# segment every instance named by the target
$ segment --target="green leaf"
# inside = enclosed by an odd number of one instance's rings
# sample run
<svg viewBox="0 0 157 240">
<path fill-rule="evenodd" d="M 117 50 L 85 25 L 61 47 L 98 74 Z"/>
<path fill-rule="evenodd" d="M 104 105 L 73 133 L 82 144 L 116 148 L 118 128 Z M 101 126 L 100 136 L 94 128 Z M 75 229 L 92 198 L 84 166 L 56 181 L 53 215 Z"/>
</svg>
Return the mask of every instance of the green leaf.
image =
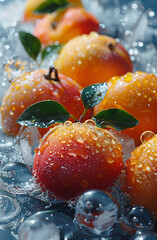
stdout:
<svg viewBox="0 0 157 240">
<path fill-rule="evenodd" d="M 95 84 L 88 86 L 82 90 L 81 96 L 85 109 L 87 110 L 93 107 L 99 103 L 103 100 L 107 92 L 108 86 L 107 88 L 107 83 L 105 82 L 103 83 Z"/>
<path fill-rule="evenodd" d="M 58 10 L 60 8 L 64 8 L 68 6 L 70 4 L 65 0 L 47 0 L 45 1 L 41 4 L 39 6 L 35 11 L 37 13 L 52 13 L 54 11 Z"/>
<path fill-rule="evenodd" d="M 43 49 L 41 56 L 41 60 L 43 61 L 47 55 L 52 54 L 50 53 L 59 54 L 60 51 L 63 46 L 64 45 L 54 45 L 52 46 L 47 46 L 47 47 Z"/>
<path fill-rule="evenodd" d="M 103 128 L 110 126 L 114 128 L 119 131 L 121 131 L 127 128 L 131 128 L 135 126 L 139 123 L 139 121 L 126 111 L 114 108 L 111 109 L 103 110 L 97 114 L 92 118 L 96 123 L 97 126 Z"/>
<path fill-rule="evenodd" d="M 31 57 L 32 57 L 35 61 L 41 49 L 41 44 L 38 38 L 37 38 L 33 35 L 29 33 L 22 31 L 18 33 L 20 34 L 19 35 L 21 42 L 23 45 L 26 51 L 29 55 Z"/>
<path fill-rule="evenodd" d="M 16 122 L 24 126 L 34 126 L 38 127 L 45 128 L 54 124 L 55 123 L 64 122 L 71 117 L 70 116 L 70 115 L 66 109 L 59 103 L 55 101 L 47 100 L 48 101 L 43 101 L 33 104 L 24 111 L 21 115 Z"/>
</svg>

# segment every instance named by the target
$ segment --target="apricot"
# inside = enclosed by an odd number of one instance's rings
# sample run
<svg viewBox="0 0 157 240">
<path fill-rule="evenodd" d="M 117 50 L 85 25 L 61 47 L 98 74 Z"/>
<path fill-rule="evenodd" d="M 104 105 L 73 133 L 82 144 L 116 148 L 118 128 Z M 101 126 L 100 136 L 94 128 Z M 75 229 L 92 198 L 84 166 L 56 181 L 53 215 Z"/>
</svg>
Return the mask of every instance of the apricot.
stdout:
<svg viewBox="0 0 157 240">
<path fill-rule="evenodd" d="M 53 45 L 55 42 L 64 43 L 68 42 L 71 39 L 77 36 L 77 35 L 88 34 L 92 31 L 98 31 L 99 29 L 99 23 L 98 21 L 93 15 L 82 8 L 74 8 L 70 7 L 72 8 L 67 8 L 62 11 L 56 11 L 51 14 L 48 14 L 37 23 L 34 29 L 34 30 L 33 34 L 45 45 Z"/>
<path fill-rule="evenodd" d="M 2 126 L 5 133 L 11 135 L 17 135 L 20 129 L 20 125 L 15 122 L 25 109 L 32 104 L 44 100 L 52 100 L 56 101 L 60 103 L 72 114 L 79 118 L 83 112 L 84 108 L 83 104 L 81 100 L 81 93 L 82 87 L 74 81 L 64 75 L 57 72 L 54 68 L 50 69 L 48 75 L 46 69 L 38 69 L 31 72 L 24 72 L 21 76 L 14 80 L 7 91 L 2 100 L 1 113 Z M 46 129 L 42 129 L 41 127 L 40 131 L 42 135 L 48 130 Z M 87 115 L 89 117 L 88 112 Z"/>
<path fill-rule="evenodd" d="M 88 120 L 83 123 L 73 123 L 68 121 L 53 128 L 46 134 L 36 151 L 34 162 L 34 175 L 41 186 L 46 188 L 56 198 L 62 200 L 67 200 L 74 199 L 79 195 L 89 189 L 100 189 L 105 190 L 115 179 L 121 171 L 123 165 L 122 147 L 117 140 L 109 131 L 96 127 L 94 121 Z"/>
<path fill-rule="evenodd" d="M 149 130 L 156 132 L 157 130 L 156 118 L 157 108 L 157 77 L 153 74 L 138 71 L 134 73 L 128 73 L 120 77 L 115 77 L 111 78 L 108 82 L 108 91 L 103 101 L 94 108 L 94 113 L 98 113 L 100 111 L 104 109 L 113 108 L 117 108 L 122 109 L 128 112 L 136 118 L 139 122 L 139 124 L 133 128 L 124 130 L 123 133 L 130 136 L 130 137 L 134 138 L 136 145 L 140 145 L 140 136 L 144 131 Z"/>
<path fill-rule="evenodd" d="M 40 4 L 41 4 L 46 0 L 27 0 L 26 3 L 24 11 L 23 17 L 25 21 L 32 21 L 43 17 L 46 14 L 37 14 L 34 12 Z"/>
<path fill-rule="evenodd" d="M 85 87 L 92 84 L 102 82 L 109 81 L 107 80 L 115 75 L 122 75 L 129 71 L 132 71 L 132 63 L 130 59 L 128 54 L 121 44 L 117 43 L 115 39 L 105 35 L 100 35 L 95 32 L 93 32 L 87 35 L 78 36 L 72 39 L 66 44 L 63 47 L 55 62 L 55 65 L 59 70 L 61 72 L 76 80 L 81 86 Z"/>
<path fill-rule="evenodd" d="M 146 139 L 142 144 L 133 151 L 129 160 L 127 160 L 126 165 L 126 190 L 129 195 L 130 200 L 132 204 L 144 206 L 153 214 L 156 219 L 157 219 L 157 203 L 156 205 L 157 197 L 157 135 L 152 134 L 152 137 L 148 137 L 151 139 Z"/>
<path fill-rule="evenodd" d="M 23 17 L 24 20 L 27 21 L 33 21 L 39 19 L 40 19 L 44 16 L 45 16 L 44 12 L 43 14 L 35 13 L 35 11 L 40 5 L 46 1 L 47 0 L 27 0 L 25 6 Z M 81 0 L 68 0 L 67 2 L 71 3 L 74 6 L 82 7 L 82 3 Z"/>
</svg>

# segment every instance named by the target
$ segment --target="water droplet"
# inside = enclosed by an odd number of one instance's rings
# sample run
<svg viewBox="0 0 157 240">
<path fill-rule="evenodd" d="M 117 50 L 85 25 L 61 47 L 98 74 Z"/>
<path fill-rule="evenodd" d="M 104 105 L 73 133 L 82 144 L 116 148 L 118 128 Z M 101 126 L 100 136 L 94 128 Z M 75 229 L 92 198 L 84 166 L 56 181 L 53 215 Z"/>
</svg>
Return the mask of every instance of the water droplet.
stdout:
<svg viewBox="0 0 157 240">
<path fill-rule="evenodd" d="M 92 129 L 94 129 L 96 125 L 96 123 L 92 120 L 86 120 L 84 124 L 85 126 L 86 127 Z"/>
<path fill-rule="evenodd" d="M 77 157 L 77 156 L 82 158 L 86 160 L 87 158 L 88 160 L 88 155 L 84 149 L 71 149 L 68 151 L 68 155 L 72 156 Z"/>
<path fill-rule="evenodd" d="M 68 128 L 72 126 L 72 122 L 70 121 L 66 121 L 64 124 L 65 127 Z"/>
<path fill-rule="evenodd" d="M 114 163 L 114 158 L 113 157 L 111 158 L 108 157 L 107 159 L 107 163 L 111 164 Z"/>
<path fill-rule="evenodd" d="M 144 143 L 151 139 L 155 134 L 151 131 L 146 131 L 142 133 L 140 137 L 141 142 Z"/>
<path fill-rule="evenodd" d="M 76 137 L 76 141 L 80 143 L 83 143 L 84 141 L 83 137 L 79 135 Z"/>
</svg>

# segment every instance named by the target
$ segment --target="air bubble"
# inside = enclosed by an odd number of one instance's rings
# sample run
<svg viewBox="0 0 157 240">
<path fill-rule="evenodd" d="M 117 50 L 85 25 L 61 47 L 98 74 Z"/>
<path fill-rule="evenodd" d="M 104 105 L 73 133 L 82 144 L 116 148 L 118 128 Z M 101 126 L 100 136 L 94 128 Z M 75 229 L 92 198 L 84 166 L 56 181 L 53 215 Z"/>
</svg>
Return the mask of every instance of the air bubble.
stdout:
<svg viewBox="0 0 157 240">
<path fill-rule="evenodd" d="M 31 170 L 24 164 L 20 162 L 10 162 L 5 165 L 4 166 L 1 171 L 1 176 L 0 185 L 2 189 L 9 192 L 19 194 L 23 194 L 30 190 L 33 182 L 33 176 Z"/>
<path fill-rule="evenodd" d="M 86 231 L 98 235 L 103 234 L 101 233 L 108 235 L 110 231 L 114 228 L 114 225 L 117 219 L 118 213 L 118 206 L 114 200 L 111 195 L 106 192 L 98 190 L 92 190 L 84 193 L 79 199 L 76 205 L 75 215 L 75 219 L 78 224 L 82 228 Z"/>
<path fill-rule="evenodd" d="M 57 240 L 64 239 L 68 240 L 75 239 L 75 234 L 78 230 L 77 226 L 70 217 L 64 214 L 50 210 L 51 211 L 42 211 L 35 214 L 25 220 L 20 227 L 18 233 L 19 240 L 24 240 L 22 239 L 29 240 L 33 240 L 31 239 L 38 240 L 51 240 L 49 239 Z"/>
<path fill-rule="evenodd" d="M 25 239 L 26 240 L 60 240 L 60 235 L 56 226 L 54 223 L 52 223 L 46 219 L 44 220 L 43 218 L 42 220 L 38 219 L 27 219 L 20 227 L 18 235 L 18 239 L 21 240 Z"/>
<path fill-rule="evenodd" d="M 121 220 L 120 225 L 121 223 L 122 228 L 131 233 L 133 233 L 139 229 L 148 230 L 152 230 L 154 226 L 154 221 L 151 215 L 148 210 L 145 207 L 141 206 L 128 206 L 124 208 L 122 212 Z"/>
</svg>

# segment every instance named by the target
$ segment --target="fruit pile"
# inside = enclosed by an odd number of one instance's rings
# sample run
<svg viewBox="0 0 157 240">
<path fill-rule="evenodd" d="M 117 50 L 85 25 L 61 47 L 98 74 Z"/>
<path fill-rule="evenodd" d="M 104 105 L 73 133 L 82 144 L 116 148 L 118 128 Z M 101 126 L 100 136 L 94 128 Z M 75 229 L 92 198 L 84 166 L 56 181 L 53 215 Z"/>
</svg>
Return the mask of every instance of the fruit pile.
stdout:
<svg viewBox="0 0 157 240">
<path fill-rule="evenodd" d="M 81 1 L 60 1 L 28 0 L 26 6 L 24 14 L 24 21 L 34 21 L 34 33 L 19 32 L 19 36 L 26 51 L 35 61 L 42 60 L 49 54 L 47 50 L 54 51 L 58 47 L 57 57 L 53 66 L 49 66 L 45 69 L 41 69 L 38 61 L 39 68 L 29 72 L 25 72 L 20 76 L 13 80 L 3 98 L 1 108 L 1 118 L 3 130 L 8 135 L 15 136 L 19 133 L 21 125 L 25 128 L 33 126 L 37 127 L 42 137 L 39 145 L 35 152 L 33 172 L 37 182 L 44 191 L 48 190 L 50 197 L 65 201 L 75 200 L 87 191 L 96 189 L 106 191 L 111 187 L 119 176 L 123 173 L 122 191 L 127 195 L 131 204 L 146 207 L 157 219 L 157 209 L 156 205 L 157 195 L 157 138 L 155 134 L 157 130 L 156 120 L 157 104 L 157 77 L 153 74 L 138 71 L 133 74 L 133 65 L 127 52 L 121 44 L 111 37 L 99 34 L 100 27 L 97 19 L 83 8 Z M 136 148 L 125 163 L 123 159 L 122 146 L 114 135 L 114 131 L 121 131 L 135 140 Z"/>
</svg>

